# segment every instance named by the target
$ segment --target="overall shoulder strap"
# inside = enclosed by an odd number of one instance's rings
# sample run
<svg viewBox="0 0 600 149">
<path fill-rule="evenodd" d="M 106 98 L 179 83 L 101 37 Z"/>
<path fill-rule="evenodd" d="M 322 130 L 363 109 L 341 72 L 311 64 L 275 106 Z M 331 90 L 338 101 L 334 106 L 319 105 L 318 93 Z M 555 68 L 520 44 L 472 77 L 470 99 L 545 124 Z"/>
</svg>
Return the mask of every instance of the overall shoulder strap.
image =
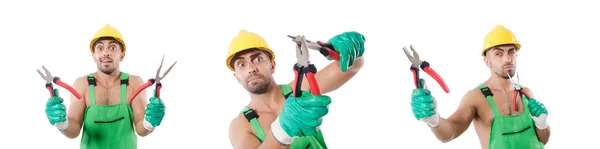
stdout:
<svg viewBox="0 0 600 149">
<path fill-rule="evenodd" d="M 282 92 L 282 93 L 286 99 L 291 95 L 293 94 L 293 91 L 290 85 L 288 84 L 280 84 L 279 87 L 281 88 Z"/>
<path fill-rule="evenodd" d="M 251 124 L 256 134 L 260 141 L 261 142 L 263 142 L 266 137 L 266 136 L 258 120 L 258 114 L 252 109 L 247 106 L 246 106 L 242 112 L 242 113 L 245 117 Z"/>
<path fill-rule="evenodd" d="M 493 94 L 489 88 L 487 87 L 482 83 L 478 87 L 484 95 L 485 96 L 492 111 L 495 117 L 496 116 L 500 116 L 499 112 L 497 108 L 493 99 Z"/>
<path fill-rule="evenodd" d="M 90 105 L 96 105 L 96 103 L 95 98 L 96 100 L 95 91 L 96 81 L 93 75 L 93 73 L 91 73 L 87 75 L 86 74 L 87 78 L 89 87 L 90 95 Z"/>
<path fill-rule="evenodd" d="M 121 72 L 120 75 L 120 79 L 121 83 L 120 88 L 120 100 L 121 104 L 127 104 L 127 86 L 129 83 L 129 74 L 124 72 Z"/>
</svg>

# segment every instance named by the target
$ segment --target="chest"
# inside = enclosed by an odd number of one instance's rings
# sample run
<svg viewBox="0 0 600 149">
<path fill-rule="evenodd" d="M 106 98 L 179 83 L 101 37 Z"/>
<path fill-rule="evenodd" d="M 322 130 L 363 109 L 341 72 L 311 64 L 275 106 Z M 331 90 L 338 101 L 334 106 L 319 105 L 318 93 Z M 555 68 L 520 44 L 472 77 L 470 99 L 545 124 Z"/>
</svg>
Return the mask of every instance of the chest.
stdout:
<svg viewBox="0 0 600 149">
<path fill-rule="evenodd" d="M 257 112 L 258 116 L 259 114 L 258 122 L 259 122 L 261 127 L 262 127 L 264 133 L 269 132 L 271 127 L 271 123 L 272 123 L 276 120 L 277 116 L 277 114 L 273 112 Z M 251 128 L 252 133 L 256 135 L 256 133 L 254 129 L 250 123 L 249 127 Z"/>
<path fill-rule="evenodd" d="M 88 86 L 88 90 L 86 92 L 86 105 L 88 106 L 92 103 L 92 98 L 95 98 L 95 101 L 97 105 L 113 105 L 121 103 L 121 87 L 120 85 L 116 85 L 109 87 L 98 85 L 100 86 L 95 86 L 94 90 L 95 94 L 95 97 L 92 97 L 91 90 Z M 132 93 L 130 88 L 129 86 L 126 87 L 125 96 L 127 104 L 130 104 L 130 101 L 127 100 Z"/>
<path fill-rule="evenodd" d="M 524 113 L 524 104 L 520 94 L 517 94 L 516 99 L 517 100 L 513 100 L 514 92 L 504 92 L 499 90 L 495 91 L 492 97 L 492 103 L 489 103 L 485 96 L 477 105 L 477 114 L 484 124 L 491 125 L 492 121 L 494 117 L 494 106 L 498 113 L 502 116 L 512 116 Z M 495 105 L 493 106 L 489 104 Z"/>
</svg>

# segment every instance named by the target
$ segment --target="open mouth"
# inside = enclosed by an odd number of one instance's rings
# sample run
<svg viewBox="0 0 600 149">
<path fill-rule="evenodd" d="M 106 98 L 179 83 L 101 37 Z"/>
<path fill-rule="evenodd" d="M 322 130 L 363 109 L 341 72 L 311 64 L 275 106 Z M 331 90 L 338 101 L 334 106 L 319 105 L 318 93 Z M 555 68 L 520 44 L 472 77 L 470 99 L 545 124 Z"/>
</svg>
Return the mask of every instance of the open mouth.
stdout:
<svg viewBox="0 0 600 149">
<path fill-rule="evenodd" d="M 110 59 L 101 59 L 101 63 L 106 64 L 114 62 Z"/>
</svg>

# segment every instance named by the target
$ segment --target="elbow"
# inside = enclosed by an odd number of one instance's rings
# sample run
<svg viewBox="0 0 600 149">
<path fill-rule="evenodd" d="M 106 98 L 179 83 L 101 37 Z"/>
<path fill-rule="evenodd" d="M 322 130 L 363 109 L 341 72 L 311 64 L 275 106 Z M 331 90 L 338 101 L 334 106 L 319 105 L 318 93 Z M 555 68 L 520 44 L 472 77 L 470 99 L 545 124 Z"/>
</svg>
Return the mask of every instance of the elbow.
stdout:
<svg viewBox="0 0 600 149">
<path fill-rule="evenodd" d="M 445 143 L 447 143 L 453 140 L 453 138 L 451 137 L 444 137 L 438 136 L 437 138 L 440 142 Z"/>
</svg>

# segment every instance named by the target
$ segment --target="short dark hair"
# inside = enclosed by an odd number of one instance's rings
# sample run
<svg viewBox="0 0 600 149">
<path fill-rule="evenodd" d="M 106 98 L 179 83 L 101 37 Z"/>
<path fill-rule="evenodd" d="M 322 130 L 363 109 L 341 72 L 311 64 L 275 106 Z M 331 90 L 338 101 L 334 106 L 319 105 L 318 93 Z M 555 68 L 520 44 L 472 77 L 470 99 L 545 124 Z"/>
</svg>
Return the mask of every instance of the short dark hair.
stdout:
<svg viewBox="0 0 600 149">
<path fill-rule="evenodd" d="M 229 63 L 231 67 L 232 66 L 233 66 L 235 61 L 240 57 L 238 56 L 249 52 L 255 51 L 259 51 L 262 52 L 268 56 L 269 60 L 273 59 L 272 58 L 272 55 L 267 51 L 262 49 L 256 48 L 248 48 L 250 49 L 246 49 L 239 52 L 234 55 Z"/>
<path fill-rule="evenodd" d="M 101 40 L 112 40 L 116 41 L 116 43 L 120 46 L 121 50 L 121 53 L 124 49 L 122 48 L 124 48 L 121 42 L 112 37 L 102 37 L 100 38 L 94 42 L 93 46 L 95 47 L 99 42 Z"/>
</svg>

